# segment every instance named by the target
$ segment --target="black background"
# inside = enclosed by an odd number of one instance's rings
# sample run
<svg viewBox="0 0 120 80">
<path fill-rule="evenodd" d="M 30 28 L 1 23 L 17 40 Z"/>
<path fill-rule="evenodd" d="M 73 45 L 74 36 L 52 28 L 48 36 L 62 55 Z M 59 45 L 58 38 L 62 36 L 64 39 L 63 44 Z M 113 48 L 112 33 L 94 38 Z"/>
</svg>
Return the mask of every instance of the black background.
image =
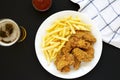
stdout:
<svg viewBox="0 0 120 80">
<path fill-rule="evenodd" d="M 53 0 L 51 8 L 47 11 L 43 12 L 39 12 L 34 9 L 32 5 L 32 0 L 0 0 L 0 19 L 6 18 L 10 18 L 17 22 L 18 24 L 23 26 L 26 28 L 27 32 L 27 36 L 24 42 L 18 43 L 15 44 L 15 45 L 8 47 L 4 47 L 0 46 L 0 80 L 42 80 L 40 79 L 47 80 L 61 80 L 61 78 L 58 78 L 54 76 L 49 73 L 42 67 L 37 58 L 35 51 L 34 43 L 35 37 L 37 30 L 42 22 L 49 16 L 56 12 L 64 10 L 76 10 L 76 12 L 79 8 L 79 6 L 78 5 L 71 2 L 69 1 L 71 0 Z M 76 79 L 77 80 L 119 80 L 120 78 L 119 73 L 120 75 L 120 49 L 118 49 L 114 47 L 103 42 L 103 48 L 102 55 L 99 62 L 95 68 L 90 72 L 86 75 Z"/>
</svg>

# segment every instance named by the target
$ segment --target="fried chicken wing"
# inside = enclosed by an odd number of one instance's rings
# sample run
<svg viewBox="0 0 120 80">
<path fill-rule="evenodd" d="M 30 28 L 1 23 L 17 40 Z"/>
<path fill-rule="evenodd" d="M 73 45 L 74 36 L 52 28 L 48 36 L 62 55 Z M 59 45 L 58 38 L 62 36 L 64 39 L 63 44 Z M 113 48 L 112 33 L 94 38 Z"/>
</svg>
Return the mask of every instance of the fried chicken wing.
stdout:
<svg viewBox="0 0 120 80">
<path fill-rule="evenodd" d="M 62 54 L 64 55 L 59 54 L 57 60 L 56 58 L 55 64 L 58 70 L 62 71 L 62 70 L 65 66 L 69 66 L 74 64 L 74 56 L 71 54 Z M 66 69 L 68 72 L 68 69 L 65 68 L 64 71 L 64 73 Z"/>
<path fill-rule="evenodd" d="M 61 72 L 69 72 L 70 70 L 70 66 L 66 66 L 62 68 Z"/>
<path fill-rule="evenodd" d="M 64 51 L 65 49 L 65 51 L 62 52 L 70 52 L 72 48 L 74 48 L 78 47 L 84 49 L 88 49 L 90 45 L 96 42 L 96 38 L 94 38 L 94 36 L 88 31 L 76 31 L 76 34 L 74 34 L 70 37 L 68 42 L 66 42 L 65 47 Z"/>
<path fill-rule="evenodd" d="M 55 62 L 55 64 L 57 68 L 57 69 L 61 71 L 63 67 L 67 66 L 69 63 L 69 62 L 65 60 L 65 55 L 62 56 L 58 58 L 57 59 Z"/>
<path fill-rule="evenodd" d="M 92 44 L 96 42 L 96 38 L 89 32 L 85 32 L 85 35 L 84 33 L 83 39 L 91 43 Z"/>
<path fill-rule="evenodd" d="M 83 59 L 86 58 L 87 53 L 84 51 L 78 48 L 74 48 L 72 51 L 73 54 L 75 58 L 79 61 L 85 60 Z"/>
<path fill-rule="evenodd" d="M 74 69 L 76 70 L 80 68 L 81 61 L 77 61 L 79 60 L 75 58 L 74 61 L 75 59 L 75 63 L 73 65 Z"/>
<path fill-rule="evenodd" d="M 71 42 L 69 41 L 65 43 L 65 45 L 61 50 L 63 54 L 70 53 L 71 49 L 72 51 Z"/>
<path fill-rule="evenodd" d="M 77 44 L 78 42 L 77 47 L 78 47 L 82 49 L 88 49 L 90 45 L 90 43 L 82 39 L 78 40 Z"/>
<path fill-rule="evenodd" d="M 90 31 L 84 31 L 80 30 L 78 31 L 77 29 L 76 34 L 72 35 L 78 37 L 80 40 L 80 38 L 85 40 L 91 43 L 95 43 L 96 42 L 96 38 L 92 35 Z"/>
<path fill-rule="evenodd" d="M 87 54 L 85 59 L 83 60 L 86 62 L 91 61 L 94 57 L 94 50 L 92 46 L 90 46 L 89 49 L 85 50 Z"/>
</svg>

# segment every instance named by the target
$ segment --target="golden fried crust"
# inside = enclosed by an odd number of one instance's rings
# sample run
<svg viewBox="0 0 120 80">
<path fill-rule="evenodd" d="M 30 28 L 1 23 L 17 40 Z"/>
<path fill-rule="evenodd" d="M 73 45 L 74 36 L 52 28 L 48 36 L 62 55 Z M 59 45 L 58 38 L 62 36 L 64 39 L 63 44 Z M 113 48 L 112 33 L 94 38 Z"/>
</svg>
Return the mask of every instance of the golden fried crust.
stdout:
<svg viewBox="0 0 120 80">
<path fill-rule="evenodd" d="M 74 64 L 74 56 L 71 54 L 66 54 L 65 57 L 67 59 L 65 60 L 69 62 L 69 66 Z"/>
<path fill-rule="evenodd" d="M 71 49 L 72 51 L 71 42 L 67 41 L 69 42 L 66 42 L 65 46 L 61 49 L 61 51 L 63 54 L 70 53 Z"/>
<path fill-rule="evenodd" d="M 82 39 L 81 38 L 78 42 L 77 47 L 84 49 L 88 49 L 90 45 L 90 43 Z"/>
<path fill-rule="evenodd" d="M 65 66 L 69 66 L 74 64 L 74 56 L 72 54 L 68 54 L 60 55 L 60 53 L 57 57 L 56 62 L 55 60 L 55 64 L 57 68 L 57 69 L 61 71 Z"/>
<path fill-rule="evenodd" d="M 92 32 L 86 31 L 82 31 L 80 30 L 75 32 L 77 33 L 72 36 L 75 36 L 80 39 L 83 39 L 91 43 L 92 44 L 96 42 L 96 38 L 90 33 Z"/>
<path fill-rule="evenodd" d="M 96 38 L 89 32 L 85 32 L 85 36 L 84 34 L 83 39 L 91 43 L 92 44 L 96 42 Z"/>
<path fill-rule="evenodd" d="M 69 72 L 70 70 L 70 66 L 66 66 L 62 68 L 61 72 Z"/>
<path fill-rule="evenodd" d="M 75 63 L 73 65 L 74 69 L 76 70 L 80 68 L 80 66 L 81 62 L 79 61 L 77 61 L 79 60 L 75 58 L 74 61 L 75 59 Z"/>
<path fill-rule="evenodd" d="M 83 60 L 86 62 L 87 62 L 91 61 L 94 57 L 94 48 L 91 46 L 90 45 L 89 49 L 85 50 L 87 54 L 85 59 Z"/>
<path fill-rule="evenodd" d="M 57 68 L 57 69 L 61 71 L 63 67 L 67 66 L 69 63 L 69 62 L 65 60 L 65 56 L 63 56 L 65 55 L 61 56 L 61 58 L 56 60 L 55 63 L 55 64 Z"/>
<path fill-rule="evenodd" d="M 78 48 L 74 48 L 72 51 L 73 54 L 76 59 L 81 62 L 83 60 L 85 59 L 83 58 L 86 58 L 87 53 L 84 51 Z"/>
</svg>

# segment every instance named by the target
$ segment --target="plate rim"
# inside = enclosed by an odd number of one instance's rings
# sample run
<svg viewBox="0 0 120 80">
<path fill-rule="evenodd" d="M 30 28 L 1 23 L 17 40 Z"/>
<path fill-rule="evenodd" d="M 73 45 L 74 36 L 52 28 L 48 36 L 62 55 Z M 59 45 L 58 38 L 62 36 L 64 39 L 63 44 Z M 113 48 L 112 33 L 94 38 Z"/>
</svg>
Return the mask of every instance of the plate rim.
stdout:
<svg viewBox="0 0 120 80">
<path fill-rule="evenodd" d="M 94 25 L 95 23 L 92 21 L 91 21 L 92 20 L 88 18 L 90 17 L 87 17 L 87 16 L 82 13 L 72 10 L 62 10 L 64 11 L 60 11 L 55 13 L 51 15 L 46 19 L 45 19 L 42 23 L 39 27 L 36 33 L 35 40 L 35 50 L 38 60 L 43 68 L 48 72 L 53 75 L 60 78 L 65 79 L 73 79 L 84 76 L 85 75 L 92 71 L 95 67 L 99 61 L 101 57 L 102 53 L 103 43 L 102 42 L 102 38 L 99 30 L 98 33 L 100 37 L 99 40 L 100 38 L 100 53 L 99 51 L 100 55 L 97 61 L 93 67 L 87 72 L 82 75 L 73 77 L 63 77 L 62 75 L 62 77 L 58 75 L 56 75 L 46 69 L 44 65 L 43 67 L 43 64 L 42 64 L 40 59 L 39 58 L 36 46 L 37 44 L 36 40 L 37 42 L 37 37 L 39 32 L 42 27 L 40 27 L 44 24 L 43 23 L 46 23 L 44 22 L 50 19 L 50 18 L 56 16 L 54 15 L 58 15 L 62 13 L 68 13 L 66 12 L 70 13 L 68 12 L 73 13 L 71 12 L 79 14 L 78 13 L 81 15 L 84 15 L 84 17 L 85 17 L 90 20 Z M 97 27 L 96 29 L 98 29 Z"/>
</svg>

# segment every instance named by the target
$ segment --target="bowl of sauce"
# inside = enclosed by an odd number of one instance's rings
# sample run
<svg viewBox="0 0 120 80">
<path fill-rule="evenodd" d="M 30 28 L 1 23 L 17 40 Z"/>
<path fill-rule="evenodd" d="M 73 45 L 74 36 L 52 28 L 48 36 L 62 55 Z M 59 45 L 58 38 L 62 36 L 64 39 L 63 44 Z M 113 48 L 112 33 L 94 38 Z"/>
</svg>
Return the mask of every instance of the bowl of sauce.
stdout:
<svg viewBox="0 0 120 80">
<path fill-rule="evenodd" d="M 32 4 L 34 8 L 38 11 L 44 11 L 48 10 L 51 6 L 52 2 L 52 0 L 32 0 Z"/>
</svg>

